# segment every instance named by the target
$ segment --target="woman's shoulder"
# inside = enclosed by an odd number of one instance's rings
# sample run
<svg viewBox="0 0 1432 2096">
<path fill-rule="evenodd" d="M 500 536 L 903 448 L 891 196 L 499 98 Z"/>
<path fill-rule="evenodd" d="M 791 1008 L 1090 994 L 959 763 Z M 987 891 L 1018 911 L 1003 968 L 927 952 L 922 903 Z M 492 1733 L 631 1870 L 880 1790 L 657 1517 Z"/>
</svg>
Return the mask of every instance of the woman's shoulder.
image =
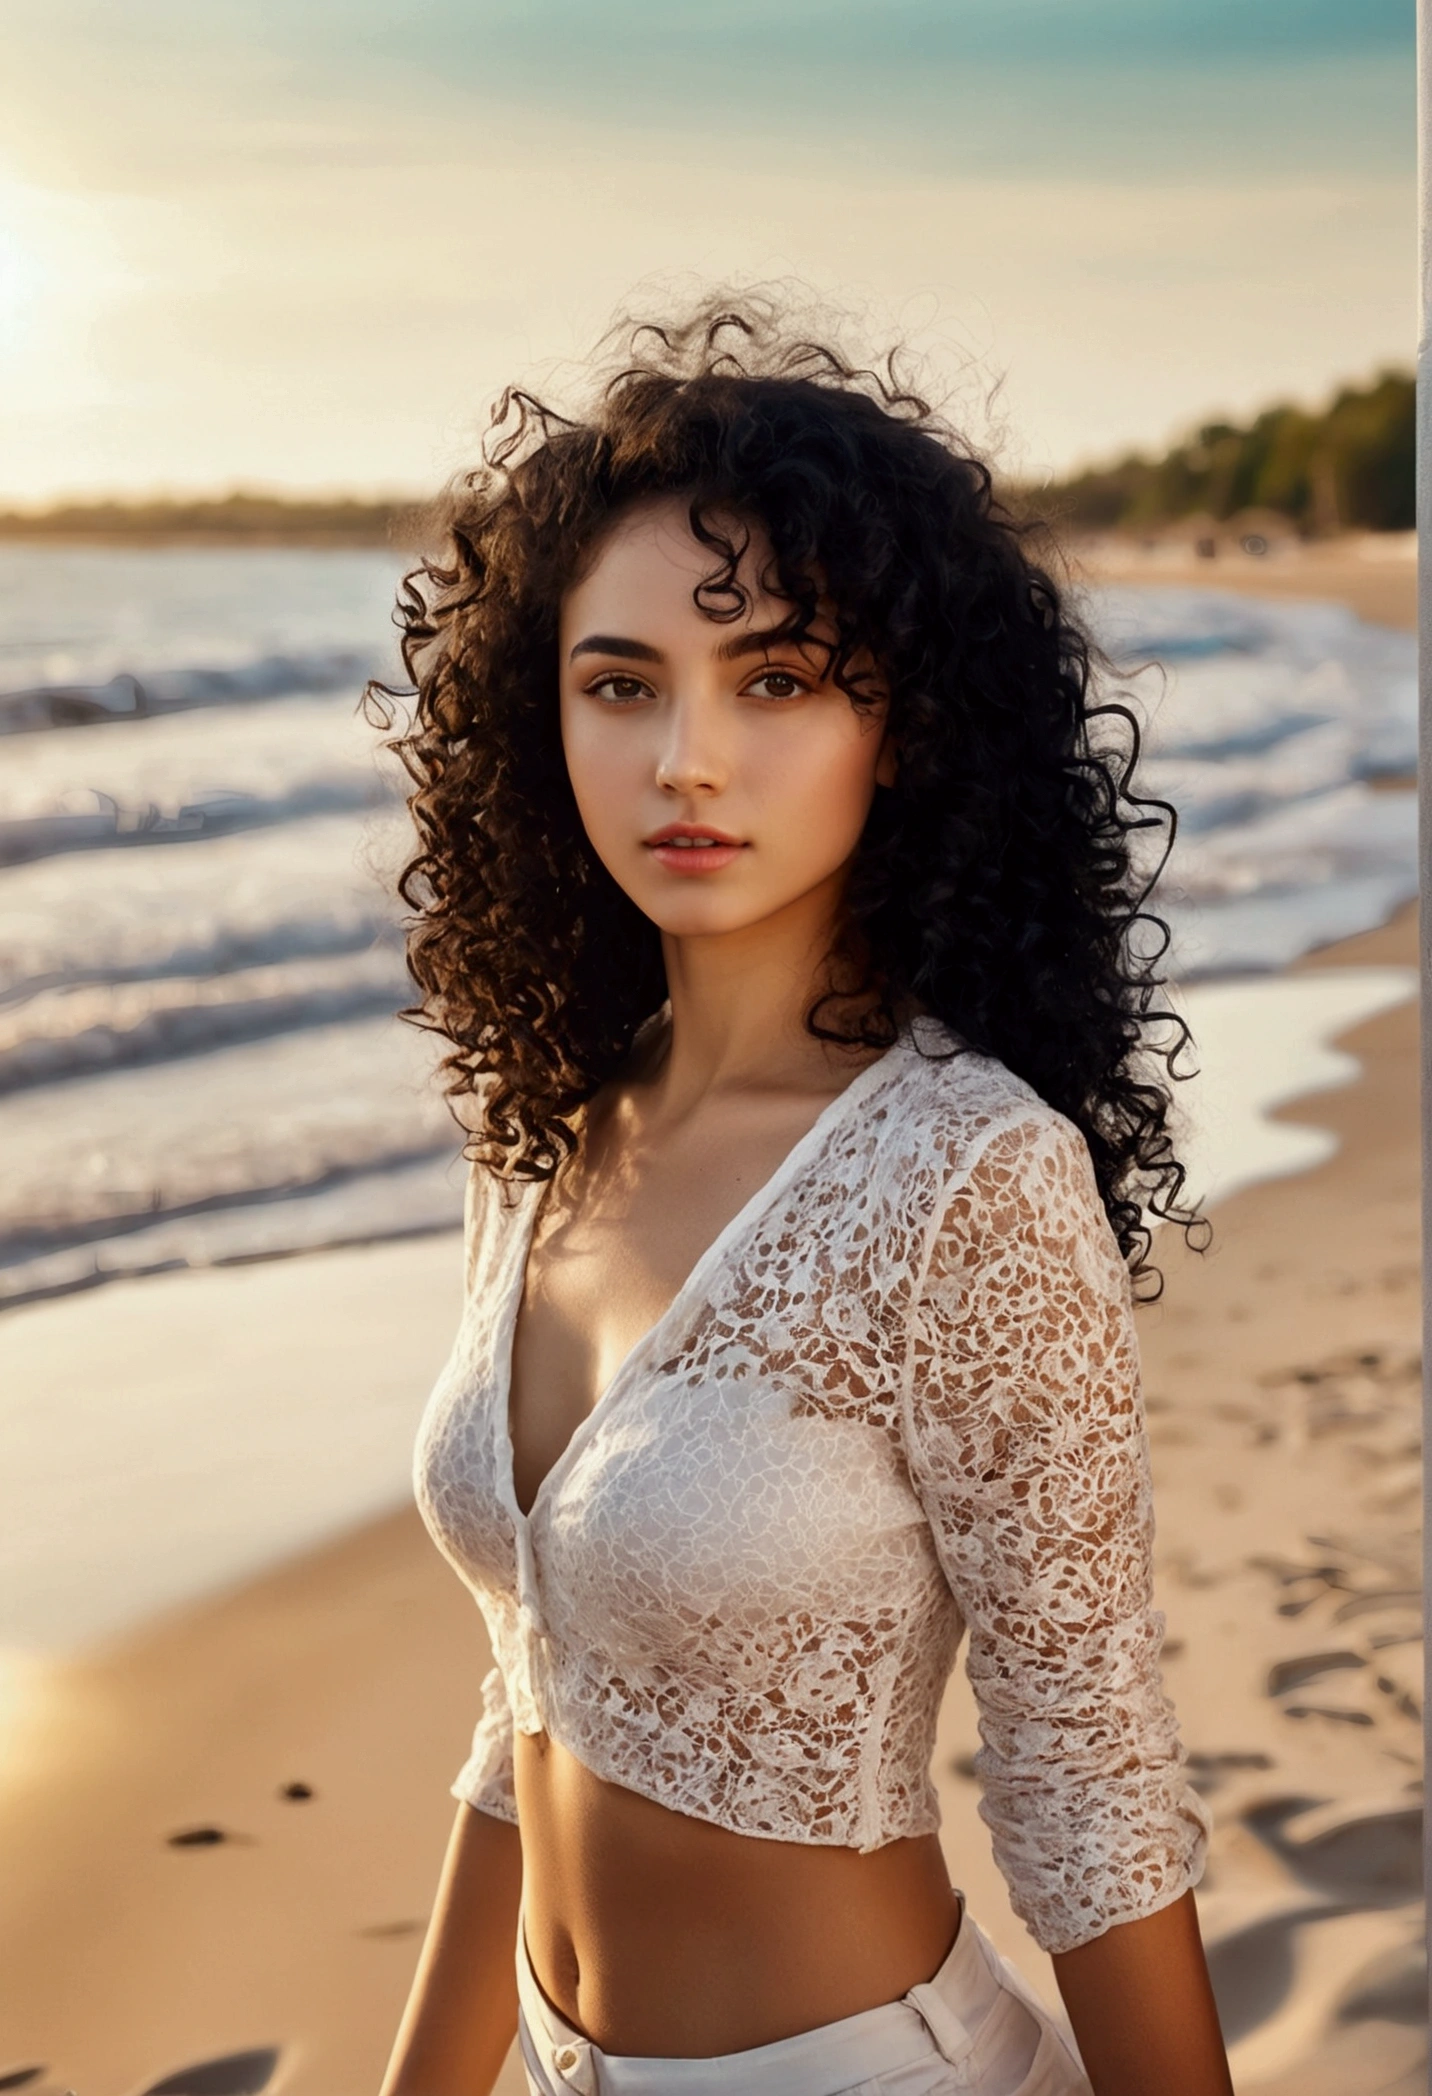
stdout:
<svg viewBox="0 0 1432 2096">
<path fill-rule="evenodd" d="M 921 1015 L 907 1024 L 900 1041 L 901 1122 L 953 1167 L 971 1168 L 992 1141 L 1084 1142 L 1078 1128 L 997 1057 L 971 1048 L 944 1021 Z"/>
<path fill-rule="evenodd" d="M 958 1248 L 957 1265 L 968 1261 L 973 1246 L 1022 1244 L 1040 1256 L 1028 1270 L 1027 1286 L 1035 1288 L 1035 1272 L 1068 1257 L 1114 1294 L 1127 1287 L 1126 1265 L 1111 1228 L 1083 1130 L 998 1059 L 962 1047 L 947 1030 L 926 1022 L 924 1043 L 907 1052 L 908 1118 L 918 1137 L 907 1168 L 934 1248 L 942 1241 Z"/>
</svg>

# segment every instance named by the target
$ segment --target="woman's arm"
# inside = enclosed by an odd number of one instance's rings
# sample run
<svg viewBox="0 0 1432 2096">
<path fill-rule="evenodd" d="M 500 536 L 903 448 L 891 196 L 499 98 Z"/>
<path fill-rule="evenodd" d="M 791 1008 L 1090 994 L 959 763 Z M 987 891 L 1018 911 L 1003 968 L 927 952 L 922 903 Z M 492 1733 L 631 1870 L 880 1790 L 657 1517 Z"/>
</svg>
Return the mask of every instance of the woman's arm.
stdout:
<svg viewBox="0 0 1432 2096">
<path fill-rule="evenodd" d="M 1098 1938 L 1052 1958 L 1057 1979 L 1095 2096 L 1232 2096 L 1232 2086 L 1200 1936 L 1192 1892 L 1153 1914 L 1112 1928 Z"/>
<path fill-rule="evenodd" d="M 380 2096 L 488 2096 L 517 2028 L 515 1945 L 522 1880 L 521 1843 L 516 1826 L 462 1803 L 449 1844 L 433 1913 L 411 1992 Z"/>
<path fill-rule="evenodd" d="M 1153 1607 L 1151 1490 L 1128 1277 L 1101 1204 L 1086 1146 L 1071 1127 L 1039 1109 L 990 1137 L 940 1216 L 914 1318 L 907 1450 L 943 1566 L 969 1625 L 968 1672 L 980 1706 L 982 1809 L 1015 1909 L 1052 1956 L 1097 2096 L 1227 2096 L 1229 2082 L 1189 1893 L 1202 1867 L 1208 1812 L 1187 1782 L 1175 1722 L 1158 1674 L 1162 1620 Z"/>
</svg>

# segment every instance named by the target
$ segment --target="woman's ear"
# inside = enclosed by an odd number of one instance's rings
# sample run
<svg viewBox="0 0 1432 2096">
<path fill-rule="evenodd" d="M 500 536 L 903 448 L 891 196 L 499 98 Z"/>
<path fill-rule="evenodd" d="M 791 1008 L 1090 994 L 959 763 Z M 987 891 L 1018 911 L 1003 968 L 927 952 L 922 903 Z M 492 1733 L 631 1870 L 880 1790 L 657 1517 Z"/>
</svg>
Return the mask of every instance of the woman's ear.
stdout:
<svg viewBox="0 0 1432 2096">
<path fill-rule="evenodd" d="M 889 788 L 895 784 L 898 771 L 898 751 L 894 741 L 887 731 L 884 737 L 877 761 L 875 777 L 877 785 Z"/>
</svg>

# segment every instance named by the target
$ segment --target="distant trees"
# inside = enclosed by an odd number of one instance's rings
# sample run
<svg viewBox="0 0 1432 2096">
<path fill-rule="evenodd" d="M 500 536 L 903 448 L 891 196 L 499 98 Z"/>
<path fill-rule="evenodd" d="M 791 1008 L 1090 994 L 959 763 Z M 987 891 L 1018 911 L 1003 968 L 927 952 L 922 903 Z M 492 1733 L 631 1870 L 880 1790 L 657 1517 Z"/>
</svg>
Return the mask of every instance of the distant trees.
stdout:
<svg viewBox="0 0 1432 2096">
<path fill-rule="evenodd" d="M 293 497 L 240 490 L 223 496 L 67 503 L 42 511 L 0 511 L 0 540 L 56 539 L 135 544 L 175 541 L 226 544 L 405 545 L 411 536 L 416 505 L 345 498 Z"/>
<path fill-rule="evenodd" d="M 1247 511 L 1279 512 L 1308 537 L 1351 529 L 1404 530 L 1415 524 L 1415 390 L 1411 374 L 1390 368 L 1364 387 L 1345 387 L 1321 413 L 1284 403 L 1268 408 L 1244 428 L 1229 422 L 1210 422 L 1158 459 L 1135 453 L 1047 488 L 1022 491 L 1029 507 L 1069 528 L 1149 531 L 1195 516 L 1221 522 Z M 295 497 L 240 490 L 223 496 L 64 504 L 45 511 L 0 511 L 0 539 L 65 539 L 134 544 L 179 540 L 228 544 L 415 545 L 423 533 L 423 504 Z"/>
<path fill-rule="evenodd" d="M 1065 524 L 1088 529 L 1147 530 L 1198 513 L 1221 521 L 1253 508 L 1286 514 L 1305 535 L 1325 535 L 1348 529 L 1410 530 L 1415 524 L 1415 387 L 1410 373 L 1388 369 L 1365 388 L 1345 387 L 1321 414 L 1287 404 L 1271 406 L 1246 426 L 1210 422 L 1158 460 L 1133 453 L 1113 466 L 1092 469 L 1036 494 L 1037 505 Z"/>
</svg>

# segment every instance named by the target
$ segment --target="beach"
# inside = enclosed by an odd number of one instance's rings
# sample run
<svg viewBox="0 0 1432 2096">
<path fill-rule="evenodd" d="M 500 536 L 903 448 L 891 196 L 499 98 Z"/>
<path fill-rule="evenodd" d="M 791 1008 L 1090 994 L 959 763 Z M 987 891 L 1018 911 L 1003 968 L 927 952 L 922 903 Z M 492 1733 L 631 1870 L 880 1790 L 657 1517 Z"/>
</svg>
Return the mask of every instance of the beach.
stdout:
<svg viewBox="0 0 1432 2096">
<path fill-rule="evenodd" d="M 1109 535 L 1071 548 L 1073 572 L 1095 582 L 1144 584 L 1157 583 L 1237 592 L 1271 600 L 1329 600 L 1346 605 L 1364 620 L 1411 632 L 1416 630 L 1417 568 L 1415 546 L 1411 534 L 1369 534 L 1319 541 L 1293 542 L 1275 547 L 1259 557 L 1223 542 L 1214 557 L 1201 557 L 1185 544 Z"/>
<path fill-rule="evenodd" d="M 453 1810 L 447 1787 L 465 1754 L 487 1656 L 475 1608 L 391 1483 L 457 1320 L 461 1247 L 437 1202 L 415 1209 L 412 1229 L 290 1256 L 191 1265 L 81 1288 L 56 1265 L 0 1321 L 0 1388 L 25 1392 L 36 1418 L 64 1422 L 33 1503 L 85 1471 L 66 1529 L 45 1516 L 46 1594 L 0 1643 L 0 2078 L 35 2066 L 31 2089 L 132 2096 L 195 2062 L 274 2050 L 230 2086 L 329 2096 L 375 2088 L 402 2007 Z M 1288 984 L 1392 983 L 1372 1014 L 1338 1036 L 1356 1072 L 1271 1110 L 1274 1127 L 1321 1131 L 1213 1201 L 1214 1246 L 1198 1255 L 1166 1228 L 1156 1240 L 1166 1293 L 1139 1314 L 1157 1498 L 1159 1596 L 1168 1618 L 1166 1678 L 1217 1827 L 1200 1904 L 1242 2096 L 1403 2096 L 1424 2086 L 1425 1980 L 1420 1943 L 1419 1318 L 1416 1007 L 1386 971 L 1416 968 L 1416 921 L 1405 906 L 1386 925 L 1276 959 L 1285 913 L 1262 948 Z M 959 1674 L 943 1707 L 936 1764 L 950 1869 L 984 1927 L 1052 2001 L 1052 1973 L 1011 1913 L 975 1809 L 973 1708 Z M 1307 594 L 1349 604 L 1366 561 L 1348 552 Z M 107 1419 L 124 1421 L 124 1457 L 85 1472 L 86 1450 Z M 1396 578 L 1368 615 L 1409 626 L 1408 576 Z M 254 1473 L 229 1499 L 208 1498 L 216 1454 Z M 405 1154 L 401 1131 L 356 1160 L 375 1182 Z M 128 1532 L 138 1570 L 112 1560 Z M 168 1510 L 183 1502 L 190 1525 L 170 1532 Z M 523 2087 L 509 2060 L 502 2096 Z"/>
</svg>

